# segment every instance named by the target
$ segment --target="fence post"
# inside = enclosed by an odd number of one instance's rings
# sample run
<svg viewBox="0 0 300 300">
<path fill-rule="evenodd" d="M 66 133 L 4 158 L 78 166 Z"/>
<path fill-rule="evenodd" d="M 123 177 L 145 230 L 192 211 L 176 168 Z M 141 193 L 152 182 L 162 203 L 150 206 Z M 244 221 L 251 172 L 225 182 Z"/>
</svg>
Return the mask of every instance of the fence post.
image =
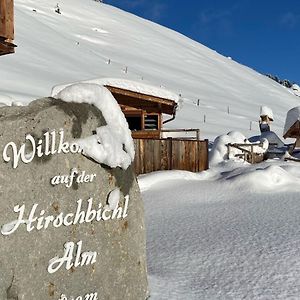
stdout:
<svg viewBox="0 0 300 300">
<path fill-rule="evenodd" d="M 6 39 L 11 43 L 14 38 L 14 3 L 13 1 L 1 0 L 0 3 L 0 36 Z"/>
<path fill-rule="evenodd" d="M 206 152 L 206 157 L 205 170 L 208 170 L 209 168 L 209 151 L 208 146 L 209 142 L 208 139 L 205 139 L 205 144 L 206 150 L 205 148 Z"/>
<path fill-rule="evenodd" d="M 198 172 L 201 171 L 207 170 L 209 169 L 208 146 L 208 139 L 203 140 L 205 141 L 200 141 L 200 139 L 197 143 L 198 147 Z"/>
<path fill-rule="evenodd" d="M 227 156 L 229 160 L 230 151 L 230 148 L 231 144 L 229 143 L 225 146 L 227 146 Z"/>
<path fill-rule="evenodd" d="M 173 168 L 173 152 L 172 145 L 173 147 L 172 142 L 172 137 L 169 137 L 167 138 L 168 142 L 168 170 L 172 170 Z"/>
<path fill-rule="evenodd" d="M 196 134 L 196 139 L 199 140 L 200 140 L 200 129 L 197 129 Z"/>
<path fill-rule="evenodd" d="M 134 162 L 133 163 L 135 172 L 137 176 L 141 174 L 140 169 L 139 158 L 140 150 L 139 152 L 139 147 L 138 147 L 139 145 L 138 140 L 134 139 L 135 154 Z"/>
</svg>

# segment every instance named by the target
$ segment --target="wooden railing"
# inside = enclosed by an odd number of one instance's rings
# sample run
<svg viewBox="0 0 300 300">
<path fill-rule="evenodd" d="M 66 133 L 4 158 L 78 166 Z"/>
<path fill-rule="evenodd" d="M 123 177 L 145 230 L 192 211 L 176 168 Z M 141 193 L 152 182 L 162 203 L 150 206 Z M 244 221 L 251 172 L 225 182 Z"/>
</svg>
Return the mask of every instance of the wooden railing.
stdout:
<svg viewBox="0 0 300 300">
<path fill-rule="evenodd" d="M 178 134 L 180 135 L 180 139 L 194 139 L 199 140 L 200 138 L 200 129 L 196 129 L 192 128 L 190 129 L 163 129 L 159 132 L 161 132 L 161 138 L 163 138 L 165 134 Z M 188 134 L 191 134 L 195 136 L 191 136 Z"/>
<path fill-rule="evenodd" d="M 135 170 L 137 175 L 162 170 L 185 170 L 193 172 L 199 172 L 208 169 L 208 140 L 192 140 L 172 138 L 160 139 L 156 139 L 134 138 L 135 146 L 135 150 L 136 152 L 134 166 L 135 164 Z"/>
<path fill-rule="evenodd" d="M 233 143 L 235 144 L 230 143 L 228 144 L 227 145 L 228 155 L 229 157 L 230 149 L 230 148 L 234 148 L 240 150 L 241 152 L 240 154 L 236 154 L 235 156 L 241 158 L 242 158 L 246 161 L 252 164 L 262 162 L 264 159 L 264 154 L 262 153 L 255 153 L 254 150 L 254 146 L 262 147 L 263 145 L 263 143 L 252 144 L 242 143 Z"/>
<path fill-rule="evenodd" d="M 200 138 L 200 129 L 162 129 L 160 130 L 144 130 L 132 131 L 132 137 L 135 138 L 145 138 L 149 139 L 158 138 L 156 139 L 171 137 L 179 139 L 195 140 L 199 140 Z"/>
</svg>

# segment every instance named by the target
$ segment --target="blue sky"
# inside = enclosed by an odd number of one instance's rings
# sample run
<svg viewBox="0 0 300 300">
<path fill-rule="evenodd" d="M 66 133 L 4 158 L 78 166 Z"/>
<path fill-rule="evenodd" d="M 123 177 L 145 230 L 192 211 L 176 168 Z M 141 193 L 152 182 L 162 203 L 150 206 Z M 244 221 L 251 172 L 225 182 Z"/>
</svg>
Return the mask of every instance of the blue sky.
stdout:
<svg viewBox="0 0 300 300">
<path fill-rule="evenodd" d="M 200 0 L 196 1 L 164 0 L 106 0 L 105 2 L 180 32 L 189 37 L 213 49 L 226 56 L 230 56 L 235 60 L 252 68 L 262 73 L 270 73 L 278 76 L 283 79 L 287 79 L 300 83 L 300 0 L 294 0 L 211 0 L 207 1 Z"/>
</svg>

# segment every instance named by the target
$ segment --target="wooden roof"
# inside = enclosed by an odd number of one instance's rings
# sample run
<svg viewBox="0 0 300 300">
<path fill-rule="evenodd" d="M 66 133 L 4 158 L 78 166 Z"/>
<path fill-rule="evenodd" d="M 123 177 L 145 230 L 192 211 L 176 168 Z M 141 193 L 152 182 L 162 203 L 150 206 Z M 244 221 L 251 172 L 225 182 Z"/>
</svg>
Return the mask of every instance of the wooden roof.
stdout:
<svg viewBox="0 0 300 300">
<path fill-rule="evenodd" d="M 300 136 L 300 121 L 298 121 L 300 120 L 296 121 L 284 135 L 284 138 L 299 138 Z"/>
<path fill-rule="evenodd" d="M 106 89 L 107 87 L 120 105 L 124 105 L 138 109 L 142 109 L 146 111 L 153 112 L 162 113 L 171 115 L 175 115 L 177 106 L 177 104 L 175 101 L 150 95 L 140 93 L 112 86 L 106 85 Z"/>
<path fill-rule="evenodd" d="M 0 55 L 11 54 L 9 53 L 14 53 L 14 48 L 17 47 L 13 44 L 14 34 L 14 4 L 13 0 L 0 0 Z"/>
</svg>

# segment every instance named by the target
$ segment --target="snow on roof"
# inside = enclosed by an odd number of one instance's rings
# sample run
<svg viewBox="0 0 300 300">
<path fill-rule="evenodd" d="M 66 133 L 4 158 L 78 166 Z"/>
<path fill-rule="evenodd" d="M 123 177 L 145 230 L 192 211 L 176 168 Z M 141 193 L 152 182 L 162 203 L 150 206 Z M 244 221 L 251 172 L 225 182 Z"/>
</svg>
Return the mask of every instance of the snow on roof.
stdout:
<svg viewBox="0 0 300 300">
<path fill-rule="evenodd" d="M 179 102 L 180 96 L 164 88 L 154 86 L 139 82 L 125 79 L 111 78 L 100 78 L 98 79 L 93 79 L 79 82 L 82 83 L 92 83 L 97 84 L 103 86 L 110 86 L 135 92 L 152 96 L 166 99 L 175 101 L 177 103 Z M 62 89 L 74 83 L 68 83 L 70 84 L 60 85 L 55 86 L 52 88 L 51 97 L 55 97 Z"/>
<path fill-rule="evenodd" d="M 260 141 L 258 142 L 260 142 L 264 139 L 267 139 L 269 142 L 269 144 L 273 144 L 276 145 L 277 148 L 281 148 L 285 146 L 285 144 L 284 143 L 276 133 L 272 131 L 265 131 L 267 132 L 262 132 L 261 135 L 257 136 L 253 136 L 249 138 L 249 141 L 252 143 Z"/>
<path fill-rule="evenodd" d="M 270 108 L 266 106 L 262 106 L 261 109 L 260 116 L 267 116 L 272 120 L 274 120 L 273 116 L 273 112 L 271 108 L 270 110 Z"/>
<path fill-rule="evenodd" d="M 296 107 L 295 107 L 287 112 L 286 120 L 284 128 L 284 136 L 288 131 L 294 124 L 296 122 L 299 120 L 300 120 L 300 106 Z"/>
</svg>

